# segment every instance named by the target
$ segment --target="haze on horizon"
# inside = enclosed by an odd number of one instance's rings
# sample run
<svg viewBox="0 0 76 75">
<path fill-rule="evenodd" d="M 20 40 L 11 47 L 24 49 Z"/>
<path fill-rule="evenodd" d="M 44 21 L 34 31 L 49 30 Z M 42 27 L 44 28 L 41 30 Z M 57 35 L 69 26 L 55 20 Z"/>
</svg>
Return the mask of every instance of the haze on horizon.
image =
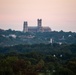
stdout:
<svg viewBox="0 0 76 75">
<path fill-rule="evenodd" d="M 49 26 L 49 27 L 53 29 L 51 30 L 61 31 L 59 30 L 68 31 L 72 31 L 76 32 L 76 0 L 0 0 L 0 29 L 8 29 L 10 28 L 16 30 L 23 30 L 23 21 L 28 21 L 28 25 L 31 26 L 37 26 L 37 19 L 40 18 L 44 21 L 41 22 L 44 23 L 41 25 L 45 26 Z"/>
</svg>

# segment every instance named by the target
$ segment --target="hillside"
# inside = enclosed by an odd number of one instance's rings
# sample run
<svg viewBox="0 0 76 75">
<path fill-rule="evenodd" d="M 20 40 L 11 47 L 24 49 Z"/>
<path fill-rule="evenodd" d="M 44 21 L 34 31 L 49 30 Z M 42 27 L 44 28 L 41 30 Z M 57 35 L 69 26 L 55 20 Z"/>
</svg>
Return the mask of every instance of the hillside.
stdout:
<svg viewBox="0 0 76 75">
<path fill-rule="evenodd" d="M 64 31 L 56 32 L 58 31 L 47 32 L 39 33 L 41 32 L 33 33 L 24 33 L 20 31 L 17 31 L 9 29 L 10 30 L 0 30 L 0 46 L 11 46 L 21 44 L 38 44 L 42 43 L 46 44 L 53 43 L 59 43 L 60 44 L 64 43 L 71 44 L 76 43 L 76 33 L 74 32 L 62 32 Z"/>
</svg>

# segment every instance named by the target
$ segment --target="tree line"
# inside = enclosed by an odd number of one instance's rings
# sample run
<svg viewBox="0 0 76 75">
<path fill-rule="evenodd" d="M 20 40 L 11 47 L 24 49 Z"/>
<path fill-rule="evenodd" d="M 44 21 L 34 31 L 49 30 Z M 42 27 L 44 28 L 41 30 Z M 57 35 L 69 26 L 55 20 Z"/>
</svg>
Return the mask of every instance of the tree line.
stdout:
<svg viewBox="0 0 76 75">
<path fill-rule="evenodd" d="M 76 44 L 64 44 L 60 45 L 55 43 L 53 44 L 39 44 L 29 45 L 27 44 L 23 45 L 19 45 L 7 47 L 0 47 L 0 75 L 40 75 L 38 74 L 43 73 L 45 75 L 49 75 L 48 73 L 50 73 L 50 75 L 72 75 L 76 75 L 76 70 L 75 72 L 76 68 Z"/>
</svg>

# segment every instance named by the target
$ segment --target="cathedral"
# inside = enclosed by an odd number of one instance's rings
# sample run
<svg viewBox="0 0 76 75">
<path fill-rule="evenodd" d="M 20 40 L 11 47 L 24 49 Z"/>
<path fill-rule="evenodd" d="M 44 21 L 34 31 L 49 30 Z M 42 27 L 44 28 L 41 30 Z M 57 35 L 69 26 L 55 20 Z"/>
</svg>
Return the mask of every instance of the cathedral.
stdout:
<svg viewBox="0 0 76 75">
<path fill-rule="evenodd" d="M 37 26 L 32 27 L 28 26 L 28 22 L 26 21 L 24 22 L 23 26 L 23 30 L 24 34 L 26 32 L 51 32 L 51 29 L 48 27 L 43 27 L 42 24 L 42 19 L 37 19 Z"/>
</svg>

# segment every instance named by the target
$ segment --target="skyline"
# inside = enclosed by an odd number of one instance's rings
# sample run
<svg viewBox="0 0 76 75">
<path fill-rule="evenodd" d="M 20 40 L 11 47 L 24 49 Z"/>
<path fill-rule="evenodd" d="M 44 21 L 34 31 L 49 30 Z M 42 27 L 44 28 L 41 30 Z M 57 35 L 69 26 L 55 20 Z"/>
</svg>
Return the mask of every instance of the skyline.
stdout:
<svg viewBox="0 0 76 75">
<path fill-rule="evenodd" d="M 5 30 L 10 28 L 14 30 L 21 30 L 22 32 L 23 28 L 23 23 L 24 21 L 28 21 L 28 25 L 31 26 L 37 26 L 37 22 L 36 22 L 38 18 L 41 18 L 42 20 L 42 26 L 49 26 L 52 30 L 61 31 L 59 30 L 67 31 L 71 31 L 76 32 L 76 0 L 9 0 L 3 1 L 5 0 L 0 0 L 0 29 L 5 29 Z"/>
</svg>

